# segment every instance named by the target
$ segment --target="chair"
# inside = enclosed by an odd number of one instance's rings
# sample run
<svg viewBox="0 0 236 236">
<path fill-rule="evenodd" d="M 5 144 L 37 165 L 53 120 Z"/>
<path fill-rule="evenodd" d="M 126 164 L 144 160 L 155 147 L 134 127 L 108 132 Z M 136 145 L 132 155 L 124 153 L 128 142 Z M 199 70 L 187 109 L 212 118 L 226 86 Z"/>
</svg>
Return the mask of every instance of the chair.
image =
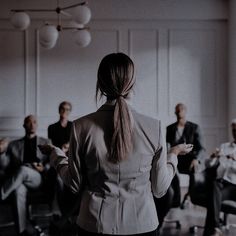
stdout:
<svg viewBox="0 0 236 236">
<path fill-rule="evenodd" d="M 49 225 L 50 220 L 54 214 L 53 208 L 54 198 L 55 200 L 56 186 L 55 182 L 56 180 L 56 173 L 54 169 L 50 168 L 47 172 L 43 179 L 43 183 L 41 187 L 37 189 L 30 189 L 27 194 L 27 204 L 28 216 L 29 220 L 34 227 L 38 234 L 38 235 L 42 236 L 45 235 L 42 229 L 38 226 L 38 222 L 39 222 L 41 227 L 42 226 L 48 227 Z"/>
<path fill-rule="evenodd" d="M 232 214 L 236 215 L 236 201 L 228 200 L 224 200 L 226 201 L 223 201 L 221 208 L 221 210 L 224 214 L 223 221 L 222 223 L 224 228 L 229 229 L 230 226 L 235 227 L 236 227 L 236 224 L 231 224 L 227 223 L 227 220 L 228 214 Z"/>
<path fill-rule="evenodd" d="M 0 221 L 0 230 L 3 230 L 10 227 L 14 227 L 15 229 L 15 216 L 14 218 L 15 212 L 13 207 L 14 203 L 12 196 L 11 194 L 6 200 L 1 200 L 0 203 L 0 211 L 5 213 L 3 214 L 1 214 Z"/>
<path fill-rule="evenodd" d="M 180 175 L 176 174 L 173 179 L 171 184 L 170 189 L 173 191 L 172 196 L 173 194 L 171 208 L 177 208 L 181 206 L 181 201 L 180 184 L 179 176 Z M 179 220 L 177 219 L 173 219 L 165 218 L 164 221 L 166 223 L 172 223 L 176 224 L 176 229 L 181 229 L 181 224 Z"/>
<path fill-rule="evenodd" d="M 28 193 L 27 198 L 28 212 L 30 221 L 31 220 L 33 220 L 33 218 L 42 216 L 42 214 L 38 213 L 33 213 L 33 206 L 40 205 L 47 205 L 48 207 L 49 213 L 44 213 L 44 216 L 49 217 L 53 215 L 53 205 L 54 195 L 53 195 L 46 193 L 41 189 L 36 189 L 38 190 L 30 190 Z"/>
<path fill-rule="evenodd" d="M 205 171 L 192 173 L 190 176 L 190 185 L 189 192 L 190 198 L 192 203 L 199 206 L 206 207 L 207 197 L 206 198 L 207 188 L 207 181 L 212 181 L 212 177 L 213 179 L 215 177 L 214 172 L 211 172 L 204 170 Z M 231 226 L 235 226 L 236 228 L 236 224 L 228 224 L 227 222 L 227 218 L 228 214 L 232 214 L 236 215 L 236 201 L 228 200 L 224 200 L 222 203 L 221 207 L 221 211 L 224 213 L 224 217 L 222 221 L 222 226 L 226 228 L 227 229 Z M 191 233 L 196 233 L 198 230 L 198 228 L 204 228 L 204 226 L 199 225 L 195 225 L 189 228 L 189 229 Z"/>
<path fill-rule="evenodd" d="M 164 196 L 160 198 L 155 198 L 154 196 L 154 201 L 156 206 L 158 217 L 160 225 L 159 225 L 158 229 L 161 229 L 162 225 L 163 222 L 168 223 L 172 223 L 176 224 L 176 229 L 180 229 L 181 228 L 181 224 L 179 220 L 175 219 L 170 219 L 166 218 L 167 213 L 168 213 L 171 208 L 176 208 L 180 206 L 180 200 L 179 183 L 179 179 L 177 175 L 175 175 L 169 188 Z M 176 188 L 177 186 L 177 190 Z"/>
</svg>

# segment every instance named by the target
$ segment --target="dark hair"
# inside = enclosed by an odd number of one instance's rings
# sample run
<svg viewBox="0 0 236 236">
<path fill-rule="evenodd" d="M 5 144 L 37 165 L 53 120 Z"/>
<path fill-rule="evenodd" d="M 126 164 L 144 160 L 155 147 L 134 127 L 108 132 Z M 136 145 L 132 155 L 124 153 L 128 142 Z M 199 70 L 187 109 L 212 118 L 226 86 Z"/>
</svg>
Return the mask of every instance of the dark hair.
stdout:
<svg viewBox="0 0 236 236">
<path fill-rule="evenodd" d="M 176 108 L 181 107 L 186 110 L 187 109 L 186 105 L 182 103 L 178 103 L 177 105 L 176 103 L 175 109 L 178 109 Z"/>
<path fill-rule="evenodd" d="M 111 142 L 110 160 L 114 162 L 119 162 L 127 158 L 129 153 L 132 148 L 132 129 L 133 131 L 132 122 L 132 115 L 126 102 L 125 98 L 127 98 L 129 94 L 132 89 L 135 82 L 134 73 L 134 65 L 131 59 L 126 55 L 122 53 L 113 53 L 104 57 L 101 62 L 99 66 L 97 76 L 96 95 L 96 99 L 99 97 L 106 96 L 108 100 L 116 100 L 113 119 L 113 134 Z"/>
<path fill-rule="evenodd" d="M 70 106 L 70 110 L 72 110 L 72 104 L 71 103 L 67 101 L 64 101 L 60 103 L 58 108 L 59 114 L 64 105 L 66 105 Z"/>
<path fill-rule="evenodd" d="M 24 118 L 24 122 L 23 125 L 25 125 L 30 119 L 31 118 L 35 118 L 33 119 L 37 120 L 35 115 L 31 114 L 29 115 Z"/>
</svg>

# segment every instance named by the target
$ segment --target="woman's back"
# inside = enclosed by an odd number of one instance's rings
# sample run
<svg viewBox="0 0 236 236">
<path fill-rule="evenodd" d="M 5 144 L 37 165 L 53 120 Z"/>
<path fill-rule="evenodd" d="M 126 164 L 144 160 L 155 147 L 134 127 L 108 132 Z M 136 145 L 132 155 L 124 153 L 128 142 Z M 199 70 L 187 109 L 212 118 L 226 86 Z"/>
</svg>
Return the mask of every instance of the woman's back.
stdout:
<svg viewBox="0 0 236 236">
<path fill-rule="evenodd" d="M 114 106 L 108 105 L 104 105 L 96 112 L 79 119 L 74 122 L 75 130 L 77 137 L 79 149 L 78 158 L 80 158 L 82 169 L 86 169 L 86 176 L 84 179 L 84 188 L 78 220 L 78 225 L 88 231 L 110 234 L 130 234 L 141 233 L 155 230 L 158 224 L 156 211 L 151 190 L 150 174 L 153 158 L 160 145 L 160 139 L 159 121 L 147 117 L 132 111 L 133 119 L 134 120 L 132 141 L 133 147 L 131 152 L 126 160 L 116 163 L 109 161 L 109 150 L 112 133 L 112 118 L 114 111 Z"/>
</svg>

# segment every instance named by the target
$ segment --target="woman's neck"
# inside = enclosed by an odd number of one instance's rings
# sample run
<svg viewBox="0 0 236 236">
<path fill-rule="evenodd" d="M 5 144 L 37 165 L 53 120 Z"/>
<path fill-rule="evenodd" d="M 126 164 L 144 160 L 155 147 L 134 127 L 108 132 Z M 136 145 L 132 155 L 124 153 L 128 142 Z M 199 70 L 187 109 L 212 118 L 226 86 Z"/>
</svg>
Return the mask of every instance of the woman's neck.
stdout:
<svg viewBox="0 0 236 236">
<path fill-rule="evenodd" d="M 116 101 L 116 99 L 112 100 L 107 100 L 105 103 L 105 105 L 115 105 Z M 125 102 L 126 101 L 128 105 L 132 105 L 132 102 L 130 98 L 125 98 Z"/>
<path fill-rule="evenodd" d="M 60 123 L 62 127 L 66 127 L 68 122 L 68 119 L 64 118 L 60 118 Z"/>
</svg>

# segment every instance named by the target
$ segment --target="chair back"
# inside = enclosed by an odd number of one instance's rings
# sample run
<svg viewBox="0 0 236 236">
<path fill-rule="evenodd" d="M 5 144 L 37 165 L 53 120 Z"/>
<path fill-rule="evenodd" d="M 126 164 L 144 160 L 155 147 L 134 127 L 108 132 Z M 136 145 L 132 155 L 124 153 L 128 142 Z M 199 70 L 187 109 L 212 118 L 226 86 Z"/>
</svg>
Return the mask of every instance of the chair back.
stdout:
<svg viewBox="0 0 236 236">
<path fill-rule="evenodd" d="M 204 170 L 205 171 L 191 173 L 190 176 L 190 180 L 189 193 L 191 201 L 193 204 L 201 206 L 206 207 L 206 203 L 207 199 L 206 195 L 207 189 L 207 180 L 208 176 L 206 171 Z"/>
</svg>

